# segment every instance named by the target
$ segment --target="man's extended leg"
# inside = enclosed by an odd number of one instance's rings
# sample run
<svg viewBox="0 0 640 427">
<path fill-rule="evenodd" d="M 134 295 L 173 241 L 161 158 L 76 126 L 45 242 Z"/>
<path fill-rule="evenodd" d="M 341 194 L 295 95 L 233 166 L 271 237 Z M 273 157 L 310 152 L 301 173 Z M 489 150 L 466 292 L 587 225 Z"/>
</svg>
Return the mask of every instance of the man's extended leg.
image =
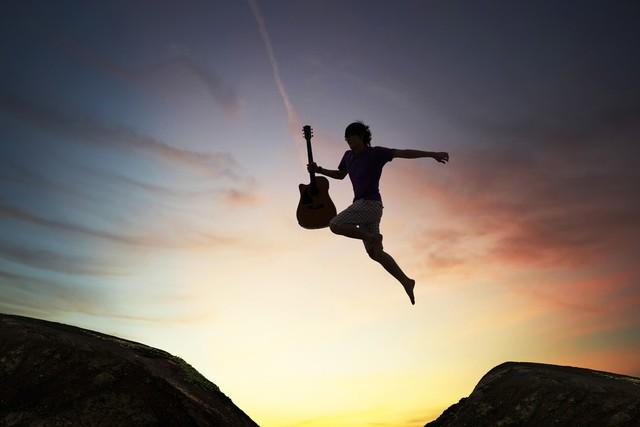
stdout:
<svg viewBox="0 0 640 427">
<path fill-rule="evenodd" d="M 382 265 L 385 269 L 388 272 L 400 282 L 411 301 L 412 305 L 415 305 L 415 300 L 413 290 L 415 285 L 415 281 L 407 276 L 401 269 L 391 255 L 383 251 L 381 242 L 373 248 L 367 247 L 367 251 L 370 257 Z"/>
<path fill-rule="evenodd" d="M 407 277 L 390 255 L 383 251 L 382 240 L 382 236 L 379 232 L 379 224 L 382 214 L 382 203 L 357 201 L 335 217 L 330 224 L 330 228 L 333 233 L 356 239 L 362 240 L 370 257 L 378 262 L 392 275 L 400 282 L 408 295 L 413 305 L 415 301 L 413 292 L 415 281 Z M 355 222 L 363 225 L 358 227 Z"/>
</svg>

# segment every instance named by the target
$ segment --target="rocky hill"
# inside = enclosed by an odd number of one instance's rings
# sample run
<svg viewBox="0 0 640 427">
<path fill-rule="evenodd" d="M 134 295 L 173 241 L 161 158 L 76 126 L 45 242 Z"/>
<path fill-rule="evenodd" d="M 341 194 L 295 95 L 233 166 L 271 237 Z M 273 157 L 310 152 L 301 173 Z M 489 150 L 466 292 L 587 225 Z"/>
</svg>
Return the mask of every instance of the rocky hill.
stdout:
<svg viewBox="0 0 640 427">
<path fill-rule="evenodd" d="M 509 426 L 532 427 L 640 427 L 640 378 L 580 368 L 533 363 L 506 362 L 490 370 L 480 381 L 469 396 L 448 408 L 439 418 L 426 424 L 425 427 L 505 427 Z"/>
<path fill-rule="evenodd" d="M 241 427 L 257 425 L 212 383 L 181 359 L 163 351 L 134 342 L 88 330 L 62 324 L 18 316 L 0 314 L 0 426 L 200 426 Z"/>
</svg>

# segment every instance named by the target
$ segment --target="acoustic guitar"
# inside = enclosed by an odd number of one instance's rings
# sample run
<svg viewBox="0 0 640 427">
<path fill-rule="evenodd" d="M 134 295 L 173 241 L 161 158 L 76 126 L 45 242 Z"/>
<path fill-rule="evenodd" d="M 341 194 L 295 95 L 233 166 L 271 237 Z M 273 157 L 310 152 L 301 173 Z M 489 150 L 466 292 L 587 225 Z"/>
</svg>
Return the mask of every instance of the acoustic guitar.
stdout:
<svg viewBox="0 0 640 427">
<path fill-rule="evenodd" d="M 307 229 L 318 229 L 327 227 L 331 219 L 336 216 L 336 208 L 329 195 L 329 182 L 327 178 L 321 176 L 316 177 L 314 172 L 309 172 L 310 176 L 310 184 L 299 184 L 300 198 L 297 210 L 297 219 L 300 226 Z M 312 130 L 308 124 L 303 127 L 304 137 L 306 141 L 308 160 L 309 164 L 313 163 L 313 158 L 311 146 Z"/>
</svg>

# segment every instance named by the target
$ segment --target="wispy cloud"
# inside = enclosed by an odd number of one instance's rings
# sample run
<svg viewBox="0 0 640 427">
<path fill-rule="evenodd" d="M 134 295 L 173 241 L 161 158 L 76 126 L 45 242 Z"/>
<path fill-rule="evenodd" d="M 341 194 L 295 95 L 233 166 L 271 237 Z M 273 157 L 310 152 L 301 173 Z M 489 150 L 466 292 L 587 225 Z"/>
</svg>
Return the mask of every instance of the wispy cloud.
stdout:
<svg viewBox="0 0 640 427">
<path fill-rule="evenodd" d="M 52 44 L 70 57 L 90 66 L 104 73 L 148 90 L 162 97 L 162 89 L 157 85 L 152 84 L 154 78 L 163 73 L 177 73 L 181 70 L 185 70 L 195 79 L 202 83 L 211 97 L 223 110 L 229 116 L 234 116 L 238 114 L 240 109 L 240 102 L 236 90 L 226 81 L 210 66 L 199 61 L 185 49 L 174 46 L 167 59 L 161 60 L 154 63 L 141 66 L 135 69 L 122 66 L 117 64 L 105 57 L 69 38 L 57 34 L 52 36 L 53 40 Z"/>
<path fill-rule="evenodd" d="M 253 190 L 225 188 L 197 191 L 170 188 L 140 181 L 104 170 L 98 170 L 69 163 L 68 169 L 79 173 L 60 182 L 61 175 L 46 174 L 46 168 L 41 171 L 12 162 L 5 162 L 6 166 L 0 174 L 0 182 L 5 184 L 0 190 L 0 216 L 17 222 L 26 235 L 38 235 L 38 227 L 43 227 L 57 236 L 115 243 L 129 248 L 164 249 L 192 249 L 217 250 L 243 245 L 240 239 L 228 233 L 221 233 L 211 219 L 211 208 L 217 213 L 229 209 L 243 209 L 260 203 L 261 199 Z M 132 273 L 136 267 L 124 259 L 103 256 L 79 257 L 64 246 L 55 251 L 45 250 L 36 242 L 26 239 L 19 242 L 0 242 L 0 257 L 32 267 L 70 274 L 101 276 L 106 275 L 120 276 Z M 52 210 L 13 201 L 9 198 L 18 191 L 37 196 L 31 199 L 47 200 L 59 208 Z M 108 209 L 104 206 L 117 205 L 124 194 L 136 201 L 135 212 Z M 154 212 L 151 222 L 147 214 L 150 210 Z M 60 212 L 72 213 L 66 219 Z M 97 219 L 102 227 L 92 225 Z M 141 197 L 147 192 L 152 197 Z M 64 159 L 58 163 L 66 166 Z M 83 220 L 78 220 L 78 215 L 83 215 Z M 79 181 L 74 176 L 83 177 Z"/>
<path fill-rule="evenodd" d="M 632 323 L 637 325 L 640 321 L 634 314 L 640 302 L 640 293 L 636 285 L 638 273 L 632 266 L 622 270 L 583 277 L 560 280 L 549 279 L 548 285 L 543 287 L 536 283 L 528 283 L 524 286 L 513 287 L 513 291 L 540 301 L 549 311 L 568 312 L 563 330 L 573 339 L 581 336 L 623 328 Z"/>
<path fill-rule="evenodd" d="M 453 153 L 452 160 L 444 173 L 433 174 L 430 178 L 436 183 L 429 193 L 431 200 L 437 199 L 454 223 L 470 237 L 491 237 L 490 255 L 498 262 L 542 267 L 557 265 L 571 266 L 598 262 L 600 257 L 624 257 L 633 251 L 640 250 L 640 200 L 636 195 L 640 180 L 640 171 L 633 165 L 638 153 L 637 141 L 640 136 L 640 110 L 617 115 L 607 111 L 590 119 L 594 124 L 585 129 L 570 131 L 528 126 L 528 131 L 506 129 L 478 132 L 479 137 L 496 141 L 479 148 L 470 147 L 464 151 Z M 434 240 L 455 249 L 458 240 L 446 236 L 423 236 L 420 241 Z"/>
<path fill-rule="evenodd" d="M 63 316 L 69 313 L 75 314 L 80 313 L 92 316 L 123 320 L 132 320 L 138 322 L 164 323 L 173 324 L 200 322 L 210 318 L 212 314 L 206 310 L 199 310 L 194 313 L 193 306 L 189 306 L 189 310 L 183 314 L 164 314 L 160 316 L 153 316 L 138 312 L 134 314 L 124 311 L 120 312 L 113 310 L 112 303 L 116 298 L 109 287 L 94 284 L 87 284 L 77 285 L 51 278 L 43 279 L 22 273 L 10 272 L 0 268 L 0 312 L 45 318 L 53 316 Z"/>
<path fill-rule="evenodd" d="M 392 82 L 374 81 L 370 77 L 366 77 L 361 73 L 355 72 L 359 66 L 358 62 L 351 58 L 347 60 L 335 60 L 325 59 L 318 56 L 305 55 L 305 61 L 314 71 L 309 78 L 334 85 L 336 80 L 344 81 L 348 86 L 357 87 L 365 93 L 369 94 L 378 100 L 396 108 L 408 109 L 412 107 L 410 92 L 400 88 L 396 87 L 399 82 Z"/>
<path fill-rule="evenodd" d="M 125 267 L 114 264 L 113 260 L 99 259 L 95 257 L 72 255 L 67 254 L 42 248 L 29 247 L 22 245 L 0 240 L 0 257 L 10 261 L 22 264 L 26 266 L 41 269 L 72 275 L 82 275 L 116 277 L 125 275 L 129 271 Z"/>
<path fill-rule="evenodd" d="M 220 235 L 205 231 L 195 230 L 183 230 L 177 237 L 175 233 L 170 236 L 146 232 L 140 232 L 128 234 L 99 229 L 84 225 L 46 217 L 27 210 L 0 203 L 0 218 L 7 218 L 38 226 L 42 226 L 61 233 L 73 233 L 91 238 L 101 239 L 128 246 L 163 249 L 214 248 L 225 247 L 238 243 L 238 238 Z"/>
<path fill-rule="evenodd" d="M 0 164 L 2 164 L 2 169 L 0 172 L 0 182 L 11 183 L 16 184 L 24 188 L 39 190 L 44 193 L 55 193 L 68 194 L 74 197 L 82 199 L 86 198 L 95 202 L 99 201 L 99 198 L 87 193 L 81 191 L 69 185 L 57 181 L 47 177 L 41 172 L 26 167 L 8 158 L 4 159 L 0 159 Z"/>
<path fill-rule="evenodd" d="M 262 198 L 253 192 L 246 191 L 240 190 L 231 189 L 224 192 L 224 201 L 228 206 L 235 207 L 253 206 L 261 203 Z"/>
<path fill-rule="evenodd" d="M 428 224 L 431 228 L 413 236 L 413 243 L 430 271 L 445 272 L 467 268 L 494 281 L 509 297 L 523 302 L 532 315 L 522 320 L 518 313 L 508 313 L 504 319 L 490 318 L 489 327 L 499 324 L 535 323 L 540 339 L 561 342 L 571 354 L 570 359 L 589 362 L 575 347 L 579 342 L 597 348 L 611 348 L 610 360 L 616 360 L 615 354 L 627 354 L 622 341 L 637 343 L 631 335 L 609 343 L 605 337 L 613 337 L 626 330 L 638 330 L 637 312 L 640 301 L 640 271 L 635 260 L 640 252 L 640 200 L 636 195 L 640 182 L 640 171 L 635 163 L 640 151 L 640 108 L 628 107 L 624 108 L 605 108 L 584 116 L 584 122 L 576 123 L 536 121 L 485 124 L 465 123 L 468 133 L 478 137 L 478 144 L 460 145 L 452 154 L 452 161 L 442 169 L 411 167 L 413 180 L 433 183 L 420 195 L 441 208 L 442 225 Z M 598 366 L 607 366 L 604 355 Z"/>
<path fill-rule="evenodd" d="M 256 203 L 260 199 L 254 177 L 240 176 L 231 183 L 226 183 L 220 188 L 215 188 L 196 190 L 173 187 L 142 181 L 133 177 L 98 169 L 85 167 L 81 165 L 73 165 L 73 168 L 87 175 L 98 178 L 102 182 L 112 183 L 119 188 L 126 188 L 132 191 L 141 191 L 158 197 L 162 200 L 170 199 L 172 204 L 179 203 L 182 207 L 185 203 L 217 199 L 234 206 L 243 204 L 238 202 Z"/>
<path fill-rule="evenodd" d="M 11 115 L 37 128 L 57 133 L 67 137 L 67 141 L 98 146 L 111 149 L 134 150 L 168 160 L 177 166 L 187 167 L 200 173 L 213 177 L 225 177 L 233 179 L 238 177 L 237 171 L 239 166 L 230 153 L 201 153 L 174 146 L 151 136 L 141 134 L 132 129 L 122 126 L 105 124 L 87 117 L 81 118 L 72 118 L 61 112 L 38 105 L 23 97 L 4 91 L 0 91 L 0 111 Z"/>
<path fill-rule="evenodd" d="M 107 293 L 99 288 L 91 287 L 77 286 L 51 279 L 42 279 L 19 273 L 11 272 L 0 269 L 0 289 L 2 296 L 0 307 L 2 311 L 15 313 L 32 312 L 50 313 L 55 312 L 71 312 L 88 313 L 94 310 L 99 310 L 102 305 L 106 304 Z"/>
<path fill-rule="evenodd" d="M 217 182 L 210 183 L 209 188 L 197 189 L 183 188 L 145 181 L 120 173 L 112 172 L 104 168 L 89 167 L 84 165 L 71 162 L 67 159 L 55 157 L 55 161 L 60 165 L 66 166 L 68 171 L 73 171 L 74 175 L 81 176 L 83 185 L 75 186 L 69 182 L 63 183 L 41 172 L 9 160 L 0 175 L 0 181 L 11 182 L 24 186 L 28 186 L 27 191 L 39 190 L 44 193 L 50 194 L 54 193 L 71 195 L 75 198 L 88 201 L 93 205 L 99 205 L 109 200 L 114 200 L 119 196 L 105 194 L 106 188 L 110 187 L 118 190 L 119 194 L 145 193 L 152 196 L 153 204 L 157 209 L 182 211 L 193 210 L 195 214 L 203 214 L 200 207 L 201 202 L 218 201 L 228 207 L 239 207 L 259 204 L 262 200 L 256 180 L 252 177 L 242 176 L 232 182 L 225 182 L 221 184 Z M 94 179 L 102 187 L 100 195 L 96 196 L 95 185 L 90 192 L 86 190 L 86 179 Z M 146 205 L 151 202 L 145 201 Z"/>
</svg>

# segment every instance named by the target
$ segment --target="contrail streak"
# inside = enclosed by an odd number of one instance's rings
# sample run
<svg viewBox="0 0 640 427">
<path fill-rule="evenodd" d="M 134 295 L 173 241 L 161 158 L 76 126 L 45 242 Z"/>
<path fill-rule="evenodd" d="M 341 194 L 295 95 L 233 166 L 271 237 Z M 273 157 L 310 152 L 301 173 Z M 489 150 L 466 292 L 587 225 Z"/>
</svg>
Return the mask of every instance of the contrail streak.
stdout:
<svg viewBox="0 0 640 427">
<path fill-rule="evenodd" d="M 260 34 L 265 45 L 277 87 L 284 104 L 288 118 L 289 131 L 294 141 L 300 140 L 301 135 L 302 123 L 289 98 L 281 79 L 278 65 L 266 26 L 256 0 L 248 0 L 250 7 L 257 22 Z"/>
</svg>

